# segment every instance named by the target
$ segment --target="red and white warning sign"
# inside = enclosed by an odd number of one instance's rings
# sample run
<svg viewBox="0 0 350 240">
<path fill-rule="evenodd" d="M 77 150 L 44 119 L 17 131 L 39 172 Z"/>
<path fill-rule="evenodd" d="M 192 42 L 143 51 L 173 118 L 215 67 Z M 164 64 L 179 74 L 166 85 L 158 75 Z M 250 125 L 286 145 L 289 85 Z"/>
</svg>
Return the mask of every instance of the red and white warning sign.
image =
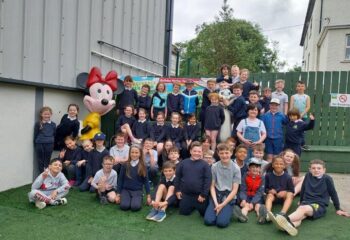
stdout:
<svg viewBox="0 0 350 240">
<path fill-rule="evenodd" d="M 343 94 L 331 93 L 331 99 L 330 106 L 333 107 L 350 107 L 350 94 Z"/>
</svg>

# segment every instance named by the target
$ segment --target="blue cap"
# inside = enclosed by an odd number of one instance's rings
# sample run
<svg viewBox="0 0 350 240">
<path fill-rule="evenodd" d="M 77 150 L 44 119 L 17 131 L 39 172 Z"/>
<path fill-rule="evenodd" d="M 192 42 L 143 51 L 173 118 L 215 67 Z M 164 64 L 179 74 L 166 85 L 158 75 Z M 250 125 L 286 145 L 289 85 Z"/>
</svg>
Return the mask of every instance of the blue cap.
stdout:
<svg viewBox="0 0 350 240">
<path fill-rule="evenodd" d="M 93 139 L 94 141 L 101 140 L 105 140 L 106 139 L 106 135 L 103 133 L 102 132 L 95 134 L 95 135 Z"/>
</svg>

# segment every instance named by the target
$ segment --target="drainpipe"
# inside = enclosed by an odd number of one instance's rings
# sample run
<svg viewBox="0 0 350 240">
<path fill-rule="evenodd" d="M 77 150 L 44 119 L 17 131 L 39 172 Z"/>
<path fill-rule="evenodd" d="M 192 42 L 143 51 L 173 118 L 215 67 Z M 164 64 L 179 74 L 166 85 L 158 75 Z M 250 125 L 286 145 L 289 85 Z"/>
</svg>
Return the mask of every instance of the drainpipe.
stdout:
<svg viewBox="0 0 350 240">
<path fill-rule="evenodd" d="M 172 39 L 173 21 L 173 17 L 174 1 L 172 0 L 167 0 L 166 3 L 166 7 L 165 26 L 165 33 L 164 52 L 164 65 L 168 67 L 163 67 L 163 75 L 165 76 L 169 76 L 170 74 L 171 64 L 172 44 Z"/>
<path fill-rule="evenodd" d="M 323 16 L 323 0 L 321 0 L 320 14 L 319 29 L 319 34 L 321 31 L 322 26 L 323 18 L 322 20 Z"/>
</svg>

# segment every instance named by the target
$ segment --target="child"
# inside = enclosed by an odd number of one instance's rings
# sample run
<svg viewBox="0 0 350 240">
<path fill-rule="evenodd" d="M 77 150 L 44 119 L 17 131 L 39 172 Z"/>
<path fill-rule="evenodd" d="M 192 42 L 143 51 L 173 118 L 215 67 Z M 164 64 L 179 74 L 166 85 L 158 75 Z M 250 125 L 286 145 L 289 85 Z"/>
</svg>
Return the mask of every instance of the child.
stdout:
<svg viewBox="0 0 350 240">
<path fill-rule="evenodd" d="M 303 121 L 306 121 L 308 118 L 308 113 L 310 109 L 311 104 L 310 97 L 307 95 L 305 93 L 306 86 L 304 82 L 302 81 L 298 81 L 296 86 L 297 94 L 294 94 L 291 98 L 290 106 L 292 110 L 292 108 L 296 108 L 299 110 L 300 116 Z M 306 145 L 305 147 L 305 142 L 304 135 L 302 139 L 301 145 L 303 149 L 307 149 Z"/>
<path fill-rule="evenodd" d="M 76 186 L 80 185 L 82 181 L 81 176 L 77 176 L 75 175 L 76 171 L 76 163 L 81 160 L 82 160 L 82 150 L 76 143 L 76 139 L 71 136 L 67 136 L 64 140 L 66 147 L 60 152 L 59 157 L 63 164 L 63 172 L 69 181 L 70 185 L 74 184 Z"/>
<path fill-rule="evenodd" d="M 265 144 L 261 143 L 262 144 L 256 144 L 252 147 L 253 151 L 253 158 L 250 159 L 250 161 L 252 161 L 254 160 L 260 163 L 261 167 L 261 171 L 262 175 L 265 175 L 266 168 L 268 164 L 268 162 L 262 158 L 264 158 L 264 156 Z"/>
<path fill-rule="evenodd" d="M 211 100 L 211 105 L 207 107 L 205 115 L 206 115 L 206 117 L 205 128 L 204 126 L 206 136 L 210 137 L 211 141 L 211 148 L 214 152 L 216 149 L 216 140 L 221 126 L 225 120 L 224 110 L 223 109 L 219 104 L 219 95 L 216 93 L 211 93 L 209 96 L 210 102 Z"/>
<path fill-rule="evenodd" d="M 193 142 L 190 148 L 191 157 L 181 161 L 176 170 L 176 174 L 175 189 L 177 198 L 180 200 L 179 207 L 179 213 L 182 215 L 190 215 L 194 209 L 197 209 L 202 216 L 204 216 L 207 207 L 208 197 L 209 190 L 211 182 L 211 174 L 209 165 L 202 159 L 202 145 L 198 142 Z"/>
<path fill-rule="evenodd" d="M 226 99 L 230 100 L 234 98 L 234 94 L 233 96 L 231 89 L 230 91 L 230 84 L 225 81 L 223 81 L 219 83 L 219 89 L 217 91 L 219 95 L 220 99 Z"/>
<path fill-rule="evenodd" d="M 158 165 L 161 167 L 163 163 L 167 161 L 169 158 L 169 150 L 173 147 L 175 147 L 174 142 L 170 139 L 166 139 L 164 143 L 164 146 L 159 156 L 161 157 L 158 160 Z"/>
<path fill-rule="evenodd" d="M 279 79 L 275 81 L 275 89 L 277 89 L 273 92 L 272 93 L 271 97 L 274 98 L 279 99 L 280 103 L 278 109 L 278 111 L 286 115 L 288 111 L 288 96 L 283 90 L 285 86 L 285 82 L 283 79 Z"/>
<path fill-rule="evenodd" d="M 214 158 L 214 152 L 213 150 L 209 150 L 205 152 L 203 152 L 203 160 L 207 162 L 209 166 L 211 166 L 217 161 Z M 232 153 L 231 154 L 232 156 Z"/>
<path fill-rule="evenodd" d="M 340 216 L 350 217 L 350 214 L 340 209 L 340 203 L 332 178 L 324 172 L 326 172 L 325 163 L 321 160 L 311 160 L 309 170 L 305 177 L 300 195 L 300 204 L 296 210 L 288 216 L 274 215 L 270 212 L 268 213 L 271 219 L 274 219 L 273 223 L 280 229 L 285 231 L 292 236 L 296 236 L 298 233 L 297 227 L 299 227 L 304 219 L 308 218 L 313 219 L 317 219 L 325 216 L 327 208 L 329 204 L 330 197 L 336 210 L 336 214 Z"/>
<path fill-rule="evenodd" d="M 288 148 L 293 150 L 299 157 L 301 156 L 302 142 L 303 144 L 304 135 L 304 131 L 310 130 L 314 128 L 315 123 L 315 119 L 313 115 L 311 113 L 310 116 L 310 121 L 305 122 L 301 120 L 301 116 L 298 109 L 294 108 L 292 108 L 289 112 L 288 110 L 288 115 L 289 121 L 286 127 L 285 142 L 284 150 Z"/>
<path fill-rule="evenodd" d="M 296 155 L 294 151 L 290 149 L 286 149 L 281 153 L 281 157 L 283 158 L 286 168 L 287 173 L 292 177 L 292 179 L 294 187 L 294 196 L 295 196 L 300 193 L 302 184 L 304 177 L 300 176 L 300 161 L 298 155 Z"/>
<path fill-rule="evenodd" d="M 151 97 L 149 95 L 150 90 L 150 86 L 147 84 L 143 84 L 141 88 L 141 92 L 139 96 L 138 97 L 138 107 L 141 108 L 145 109 L 147 116 L 151 115 L 150 114 L 150 111 L 152 102 L 151 101 Z"/>
<path fill-rule="evenodd" d="M 192 142 L 197 141 L 199 140 L 200 128 L 200 127 L 196 120 L 196 116 L 193 114 L 188 118 L 188 122 L 184 127 L 184 138 L 186 142 L 186 145 L 187 149 L 188 149 Z"/>
<path fill-rule="evenodd" d="M 69 104 L 68 109 L 68 114 L 64 114 L 59 125 L 57 126 L 55 140 L 55 150 L 61 151 L 65 146 L 64 141 L 65 137 L 72 135 L 75 139 L 78 136 L 80 125 L 78 118 L 79 106 L 76 104 Z"/>
<path fill-rule="evenodd" d="M 156 186 L 157 182 L 157 175 L 159 167 L 158 166 L 158 156 L 157 151 L 153 149 L 153 140 L 149 138 L 146 138 L 143 143 L 143 152 L 144 162 L 147 168 L 147 172 L 149 180 L 153 183 L 153 186 Z"/>
<path fill-rule="evenodd" d="M 156 123 L 155 121 L 151 126 L 150 138 L 152 139 L 154 143 L 154 147 L 156 147 L 158 154 L 159 155 L 160 155 L 163 149 L 166 133 L 167 125 L 166 127 L 165 120 L 165 116 L 163 112 L 158 112 L 156 119 Z"/>
<path fill-rule="evenodd" d="M 181 151 L 182 147 L 182 143 L 184 139 L 184 131 L 181 122 L 181 117 L 179 113 L 173 112 L 171 116 L 171 124 L 167 127 L 166 132 L 166 137 L 167 139 L 171 139 L 174 143 L 176 147 L 178 147 Z"/>
<path fill-rule="evenodd" d="M 104 167 L 98 171 L 97 171 L 91 184 L 97 191 L 97 194 L 99 198 L 101 204 L 108 204 L 108 201 L 112 203 L 116 202 L 115 201 L 116 195 L 115 191 L 117 187 L 117 174 L 115 170 L 113 170 L 113 166 L 114 158 L 111 156 L 105 156 L 103 159 L 102 167 Z"/>
<path fill-rule="evenodd" d="M 263 93 L 263 97 L 259 100 L 259 104 L 260 103 L 262 107 L 261 114 L 263 114 L 269 111 L 269 106 L 270 104 L 272 91 L 271 90 L 269 87 L 265 87 L 267 88 L 264 88 Z"/>
<path fill-rule="evenodd" d="M 249 92 L 248 103 L 248 104 L 250 103 L 256 105 L 258 109 L 258 116 L 260 116 L 262 109 L 262 107 L 259 101 L 259 93 L 255 90 L 253 90 Z"/>
<path fill-rule="evenodd" d="M 114 164 L 113 168 L 119 175 L 120 171 L 121 165 L 125 163 L 128 159 L 129 151 L 129 146 L 126 144 L 125 139 L 125 134 L 122 132 L 118 132 L 120 133 L 117 133 L 114 139 L 115 143 L 115 146 L 111 147 L 109 153 L 114 159 Z"/>
<path fill-rule="evenodd" d="M 175 193 L 174 180 L 175 182 L 175 165 L 171 161 L 164 163 L 162 171 L 163 175 L 161 179 L 157 188 L 156 195 L 154 201 L 152 201 L 152 209 L 145 219 L 152 220 L 158 222 L 163 221 L 166 217 L 166 209 L 170 206 L 176 205 L 177 201 Z"/>
<path fill-rule="evenodd" d="M 229 145 L 231 147 L 232 153 L 232 155 L 235 150 L 237 144 L 237 140 L 235 138 L 231 137 L 230 137 L 226 139 L 225 143 Z"/>
<path fill-rule="evenodd" d="M 120 94 L 118 95 L 117 100 L 118 105 L 117 106 L 117 114 L 123 115 L 125 107 L 128 106 L 132 106 L 133 110 L 133 112 L 132 115 L 136 114 L 136 110 L 133 109 L 138 109 L 138 96 L 136 90 L 132 88 L 133 86 L 133 80 L 131 76 L 127 75 L 124 79 L 124 87 L 125 85 L 124 91 Z"/>
<path fill-rule="evenodd" d="M 182 94 L 184 101 L 184 107 L 183 112 L 184 116 L 184 120 L 187 121 L 188 117 L 193 114 L 196 114 L 196 109 L 199 103 L 198 92 L 193 89 L 194 83 L 192 80 L 186 80 L 185 85 L 186 89 L 182 92 Z"/>
<path fill-rule="evenodd" d="M 231 73 L 232 83 L 234 84 L 240 81 L 239 79 L 240 71 L 239 67 L 236 65 L 232 65 L 231 69 Z"/>
<path fill-rule="evenodd" d="M 133 145 L 130 147 L 129 158 L 126 164 L 122 165 L 119 178 L 118 180 L 117 189 L 116 203 L 119 204 L 120 202 L 120 209 L 123 210 L 139 211 L 142 207 L 143 193 L 143 185 L 146 191 L 147 197 L 147 204 L 151 204 L 150 188 L 149 181 L 147 173 L 147 169 L 143 159 L 142 149 L 138 145 Z"/>
<path fill-rule="evenodd" d="M 202 151 L 205 152 L 209 150 L 210 150 L 211 145 L 211 141 L 210 137 L 206 136 L 205 135 L 201 142 L 202 146 Z"/>
<path fill-rule="evenodd" d="M 259 90 L 259 86 L 256 82 L 252 83 L 253 82 L 248 81 L 249 74 L 249 70 L 247 69 L 242 69 L 240 72 L 240 82 L 238 83 L 242 84 L 242 95 L 246 101 L 247 99 L 248 101 L 249 93 L 252 90 Z"/>
<path fill-rule="evenodd" d="M 216 80 L 212 78 L 211 78 L 207 80 L 207 88 L 204 89 L 202 97 L 202 102 L 200 116 L 201 126 L 201 130 L 203 133 L 204 129 L 205 119 L 206 118 L 205 113 L 206 108 L 211 104 L 209 98 L 209 94 L 215 91 L 216 85 Z"/>
<path fill-rule="evenodd" d="M 109 152 L 104 145 L 105 139 L 106 138 L 105 134 L 101 133 L 97 133 L 94 137 L 95 149 L 91 152 L 89 157 L 90 157 L 88 162 L 87 167 L 86 177 L 82 184 L 79 186 L 79 190 L 82 191 L 88 191 L 88 189 L 91 193 L 95 192 L 95 188 L 91 185 L 92 180 L 96 173 L 96 172 L 102 168 L 102 162 L 104 157 L 110 154 L 109 153 Z"/>
<path fill-rule="evenodd" d="M 40 174 L 48 167 L 53 150 L 54 146 L 54 140 L 56 129 L 56 124 L 51 121 L 52 111 L 51 107 L 42 107 L 39 114 L 40 121 L 35 123 L 34 130 L 34 138 L 35 150 L 36 156 L 38 160 L 38 167 Z"/>
<path fill-rule="evenodd" d="M 147 114 L 145 109 L 141 108 L 139 108 L 138 116 L 138 120 L 134 122 L 133 126 L 132 127 L 132 134 L 134 139 L 133 142 L 136 143 L 140 144 L 142 141 L 142 140 L 150 137 L 151 127 L 147 119 Z"/>
<path fill-rule="evenodd" d="M 224 106 L 228 106 L 228 110 L 231 111 L 232 115 L 234 119 L 234 126 L 232 132 L 232 136 L 236 137 L 236 129 L 240 121 L 246 117 L 247 116 L 246 109 L 246 103 L 244 98 L 242 95 L 243 86 L 239 83 L 235 83 L 232 87 L 233 91 L 234 94 L 236 99 L 230 105 L 228 99 L 223 99 Z"/>
<path fill-rule="evenodd" d="M 263 205 L 264 189 L 265 184 L 264 178 L 261 174 L 261 163 L 255 159 L 253 159 L 248 166 L 249 169 L 245 176 L 242 177 L 242 183 L 240 186 L 239 197 L 240 201 L 241 211 L 238 206 L 234 209 L 239 221 L 244 222 L 248 222 L 248 216 L 247 216 L 250 211 L 255 210 L 258 218 L 258 223 L 265 223 L 266 219 L 266 214 L 267 214 L 265 206 Z"/>
<path fill-rule="evenodd" d="M 289 122 L 287 116 L 280 112 L 278 112 L 278 107 L 280 103 L 279 99 L 273 98 L 270 103 L 270 111 L 261 116 L 261 119 L 264 123 L 267 132 L 267 136 L 265 142 L 266 149 L 265 150 L 267 154 L 267 160 L 271 163 L 273 156 L 276 156 L 282 152 L 283 148 L 283 125 L 285 125 Z"/>
<path fill-rule="evenodd" d="M 305 121 L 308 117 L 308 113 L 310 109 L 310 97 L 306 94 L 305 93 L 306 86 L 304 82 L 302 81 L 298 81 L 297 84 L 296 89 L 297 93 L 291 96 L 290 107 L 291 109 L 294 108 L 298 109 L 300 114 L 301 119 Z"/>
<path fill-rule="evenodd" d="M 176 166 L 177 166 L 179 162 L 180 164 L 180 152 L 178 148 L 176 147 L 171 147 L 168 152 L 168 161 L 172 163 Z"/>
<path fill-rule="evenodd" d="M 271 211 L 273 202 L 283 203 L 282 210 L 277 214 L 285 216 L 292 203 L 294 195 L 294 188 L 291 176 L 285 171 L 285 164 L 283 158 L 279 156 L 275 156 L 272 161 L 272 167 L 273 171 L 266 173 L 265 178 L 265 193 L 267 194 L 265 203 L 267 211 Z M 268 221 L 272 220 L 269 215 L 266 220 Z"/>
<path fill-rule="evenodd" d="M 204 223 L 207 225 L 216 225 L 217 227 L 224 228 L 228 226 L 230 222 L 232 215 L 233 211 L 233 207 L 236 201 L 236 197 L 239 185 L 241 182 L 241 175 L 239 167 L 231 161 L 231 154 L 230 147 L 226 144 L 222 143 L 218 145 L 218 152 L 220 160 L 212 165 L 211 170 L 212 174 L 212 178 L 210 190 L 211 196 L 208 207 L 207 207 L 204 218 Z"/>
<path fill-rule="evenodd" d="M 167 97 L 166 88 L 164 83 L 159 82 L 156 86 L 156 90 L 152 97 L 151 115 L 151 119 L 153 119 L 154 121 L 158 114 L 158 112 L 163 112 L 166 119 L 167 113 Z"/>
<path fill-rule="evenodd" d="M 61 171 L 62 169 L 62 165 L 61 161 L 57 158 L 50 160 L 48 168 L 39 175 L 35 180 L 32 185 L 31 191 L 28 195 L 30 202 L 35 202 L 35 206 L 40 209 L 46 208 L 46 205 L 63 205 L 67 204 L 67 199 L 63 197 L 68 194 L 70 186 L 67 180 L 64 175 Z"/>
<path fill-rule="evenodd" d="M 266 131 L 264 123 L 259 119 L 257 118 L 258 114 L 258 109 L 256 105 L 254 104 L 249 104 L 247 108 L 248 116 L 249 117 L 245 119 L 240 122 L 236 129 L 237 131 L 237 135 L 241 143 L 245 144 L 248 148 L 248 160 L 251 156 L 252 152 L 252 147 L 257 144 L 260 144 L 265 140 L 266 136 Z"/>
<path fill-rule="evenodd" d="M 233 161 L 237 164 L 240 169 L 241 173 L 241 176 L 244 176 L 246 173 L 248 169 L 247 164 L 246 165 L 245 160 L 247 157 L 248 148 L 245 145 L 241 144 L 237 146 L 235 153 L 235 159 Z"/>
<path fill-rule="evenodd" d="M 131 128 L 132 130 L 133 125 L 136 121 L 135 117 L 133 115 L 134 109 L 132 105 L 127 105 L 124 110 L 124 115 L 120 115 L 117 120 L 115 130 L 116 128 L 116 132 L 122 132 L 126 134 L 130 139 L 130 140 L 134 142 L 134 141 L 139 142 L 139 140 L 134 137 Z"/>
<path fill-rule="evenodd" d="M 173 83 L 173 92 L 168 94 L 167 99 L 167 115 L 170 117 L 173 112 L 183 113 L 183 106 L 184 108 L 183 101 L 183 97 L 180 92 L 180 84 L 176 82 L 177 83 Z"/>
<path fill-rule="evenodd" d="M 232 79 L 230 75 L 229 77 L 229 66 L 227 64 L 223 64 L 220 69 L 221 76 L 217 77 L 216 82 L 219 83 L 223 81 L 225 81 L 230 84 L 232 84 Z"/>
<path fill-rule="evenodd" d="M 82 182 L 86 177 L 88 161 L 90 160 L 90 158 L 93 148 L 94 150 L 93 144 L 90 139 L 85 139 L 82 144 L 83 150 L 81 153 L 81 160 L 78 160 L 76 164 L 76 180 L 77 180 L 75 184 L 76 186 L 80 186 Z"/>
</svg>

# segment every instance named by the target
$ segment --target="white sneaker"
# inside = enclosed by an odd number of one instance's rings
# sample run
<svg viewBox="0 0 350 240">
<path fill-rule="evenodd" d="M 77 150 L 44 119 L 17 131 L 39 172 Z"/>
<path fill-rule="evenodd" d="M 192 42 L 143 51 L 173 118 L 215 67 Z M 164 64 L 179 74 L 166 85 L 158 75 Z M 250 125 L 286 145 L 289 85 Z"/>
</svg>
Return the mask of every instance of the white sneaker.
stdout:
<svg viewBox="0 0 350 240">
<path fill-rule="evenodd" d="M 41 201 L 37 201 L 39 200 L 35 201 L 35 205 L 38 209 L 42 209 L 46 207 L 46 203 Z"/>
<path fill-rule="evenodd" d="M 276 217 L 276 221 L 279 227 L 283 228 L 288 234 L 292 236 L 296 236 L 298 234 L 298 230 L 283 216 L 281 215 L 277 215 Z"/>
</svg>

